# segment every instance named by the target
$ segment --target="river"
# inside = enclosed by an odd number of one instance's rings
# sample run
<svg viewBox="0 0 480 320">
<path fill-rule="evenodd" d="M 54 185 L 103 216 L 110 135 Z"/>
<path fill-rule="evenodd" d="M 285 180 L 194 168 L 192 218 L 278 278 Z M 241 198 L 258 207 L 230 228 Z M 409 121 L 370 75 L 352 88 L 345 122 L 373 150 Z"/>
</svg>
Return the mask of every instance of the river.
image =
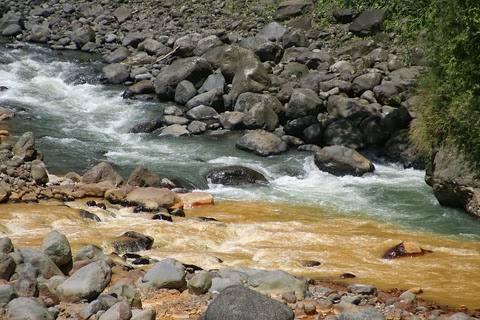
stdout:
<svg viewBox="0 0 480 320">
<path fill-rule="evenodd" d="M 280 268 L 291 273 L 317 278 L 337 280 L 340 273 L 351 272 L 358 276 L 349 282 L 371 283 L 383 288 L 421 286 L 424 291 L 422 297 L 453 306 L 466 305 L 471 308 L 479 308 L 480 272 L 480 222 L 458 210 L 440 206 L 424 181 L 424 172 L 374 159 L 375 172 L 361 177 L 336 177 L 320 171 L 315 167 L 311 153 L 292 151 L 282 155 L 264 158 L 234 148 L 239 133 L 175 138 L 128 133 L 132 127 L 147 120 L 160 117 L 166 104 L 121 99 L 123 87 L 84 83 L 74 84 L 83 75 L 98 75 L 102 65 L 84 55 L 54 52 L 40 46 L 26 45 L 18 49 L 0 48 L 0 84 L 10 89 L 0 93 L 0 106 L 14 110 L 16 115 L 12 120 L 0 122 L 0 129 L 7 129 L 15 139 L 28 130 L 35 134 L 37 146 L 45 155 L 45 161 L 50 173 L 60 175 L 73 171 L 83 174 L 88 168 L 100 161 L 109 161 L 125 179 L 137 165 L 145 165 L 163 177 L 178 178 L 199 189 L 205 189 L 215 196 L 216 206 L 187 210 L 187 218 L 178 218 L 172 223 L 150 220 L 149 216 L 135 215 L 127 210 L 116 210 L 115 215 L 97 212 L 104 219 L 100 224 L 82 220 L 74 209 L 54 203 L 35 205 L 0 205 L 0 233 L 10 236 L 17 246 L 38 246 L 43 236 L 53 228 L 65 233 L 75 250 L 87 243 L 94 243 L 110 250 L 110 238 L 132 229 L 155 237 L 155 247 L 145 254 L 155 258 L 174 257 L 186 263 L 194 263 L 207 268 L 232 267 L 243 265 L 268 269 Z M 261 171 L 268 179 L 268 183 L 249 187 L 229 187 L 207 184 L 202 175 L 210 169 L 235 163 Z M 402 241 L 413 241 L 434 252 L 423 257 L 386 261 L 379 258 L 384 250 Z M 301 260 L 318 260 L 323 264 L 314 268 L 301 267 Z M 202 222 L 194 217 L 212 216 L 221 222 Z M 83 207 L 83 202 L 69 204 L 76 208 Z"/>
</svg>

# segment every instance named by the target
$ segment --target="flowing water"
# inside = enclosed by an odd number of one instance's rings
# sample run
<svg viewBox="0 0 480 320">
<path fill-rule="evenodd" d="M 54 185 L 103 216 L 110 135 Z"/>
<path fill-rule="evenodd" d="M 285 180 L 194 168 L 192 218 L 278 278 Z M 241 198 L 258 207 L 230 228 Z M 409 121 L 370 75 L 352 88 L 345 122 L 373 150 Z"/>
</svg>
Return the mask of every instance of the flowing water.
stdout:
<svg viewBox="0 0 480 320">
<path fill-rule="evenodd" d="M 423 297 L 453 306 L 464 304 L 472 308 L 480 308 L 478 294 L 480 287 L 480 222 L 460 211 L 440 206 L 423 180 L 423 172 L 375 160 L 376 171 L 363 177 L 337 177 L 321 172 L 315 167 L 312 154 L 293 151 L 278 156 L 262 158 L 234 148 L 237 133 L 220 136 L 211 135 L 183 138 L 172 138 L 128 133 L 134 125 L 161 116 L 165 104 L 121 99 L 123 87 L 75 83 L 81 76 L 98 74 L 102 65 L 71 53 L 60 54 L 41 47 L 28 45 L 20 49 L 0 48 L 0 84 L 10 89 L 0 93 L 0 106 L 15 110 L 16 118 L 0 124 L 0 129 L 7 129 L 15 138 L 27 131 L 34 132 L 38 149 L 43 152 L 50 173 L 62 175 L 72 170 L 82 174 L 98 161 L 110 161 L 125 179 L 137 165 L 145 165 L 161 176 L 180 179 L 198 189 L 206 189 L 215 196 L 216 206 L 187 210 L 187 218 L 178 218 L 172 223 L 150 220 L 150 216 L 134 214 L 128 209 L 110 208 L 106 211 L 96 209 L 102 223 L 83 221 L 75 210 L 83 206 L 82 202 L 70 204 L 71 208 L 54 202 L 37 205 L 0 205 L 0 232 L 11 237 L 15 245 L 38 247 L 46 233 L 53 228 L 66 234 L 75 250 L 88 243 L 95 243 L 110 251 L 111 239 L 131 229 L 154 236 L 155 248 L 143 253 L 155 258 L 172 257 L 207 268 L 232 267 L 243 265 L 268 269 L 281 269 L 295 274 L 337 281 L 340 273 L 351 272 L 358 276 L 349 282 L 371 283 L 383 288 L 420 286 L 424 289 Z M 266 184 L 247 187 L 229 187 L 207 184 L 202 175 L 210 169 L 233 164 L 244 165 L 262 172 L 269 180 Z M 413 241 L 434 252 L 423 257 L 386 261 L 379 258 L 384 250 L 402 241 Z M 301 260 L 313 260 L 323 263 L 315 268 L 302 267 Z M 212 216 L 221 222 L 204 222 L 194 217 Z"/>
</svg>

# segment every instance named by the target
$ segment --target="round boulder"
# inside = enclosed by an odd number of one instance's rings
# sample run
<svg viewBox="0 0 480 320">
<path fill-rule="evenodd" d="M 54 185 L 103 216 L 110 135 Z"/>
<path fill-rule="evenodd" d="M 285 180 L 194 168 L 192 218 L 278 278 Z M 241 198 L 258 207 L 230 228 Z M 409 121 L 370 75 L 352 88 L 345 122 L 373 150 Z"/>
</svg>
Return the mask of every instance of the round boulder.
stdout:
<svg viewBox="0 0 480 320">
<path fill-rule="evenodd" d="M 128 66 L 118 63 L 113 63 L 103 67 L 102 72 L 102 78 L 108 83 L 115 84 L 119 84 L 123 83 L 129 78 L 130 74 Z"/>
<path fill-rule="evenodd" d="M 82 176 L 81 181 L 82 183 L 89 184 L 103 182 L 109 182 L 116 186 L 122 185 L 124 183 L 123 179 L 115 170 L 109 163 L 101 162 L 93 167 L 93 168 L 89 170 Z"/>
<path fill-rule="evenodd" d="M 236 147 L 242 150 L 249 151 L 261 156 L 268 156 L 282 153 L 286 151 L 288 147 L 286 143 L 279 137 L 272 133 L 268 132 L 264 130 L 255 130 L 247 133 L 239 139 L 236 143 Z"/>
<path fill-rule="evenodd" d="M 282 303 L 257 292 L 240 285 L 234 285 L 226 288 L 221 293 L 209 306 L 204 316 L 204 320 L 222 320 L 227 319 L 244 320 L 251 319 L 274 320 L 290 320 L 294 319 L 294 313 L 289 307 Z"/>
<path fill-rule="evenodd" d="M 42 243 L 41 250 L 50 257 L 50 258 L 58 267 L 62 267 L 72 262 L 72 253 L 70 245 L 68 240 L 66 236 L 62 234 L 55 230 L 52 230 L 47 234 Z"/>
<path fill-rule="evenodd" d="M 335 146 L 324 147 L 315 153 L 315 163 L 320 170 L 338 176 L 352 175 L 355 176 L 361 176 L 368 172 L 374 172 L 374 166 L 372 162 L 353 149 L 347 148 L 349 147 L 335 145 Z"/>
<path fill-rule="evenodd" d="M 240 166 L 229 166 L 213 169 L 206 173 L 205 178 L 211 182 L 215 184 L 230 185 L 239 185 L 252 184 L 260 182 L 267 182 L 267 180 L 263 174 L 255 170 L 246 167 Z"/>
<path fill-rule="evenodd" d="M 145 275 L 142 281 L 143 283 L 147 283 L 157 289 L 165 288 L 168 289 L 180 289 L 186 287 L 186 279 L 185 281 L 186 273 L 185 268 L 183 264 L 176 260 L 171 258 L 167 258 L 155 263 Z"/>
</svg>

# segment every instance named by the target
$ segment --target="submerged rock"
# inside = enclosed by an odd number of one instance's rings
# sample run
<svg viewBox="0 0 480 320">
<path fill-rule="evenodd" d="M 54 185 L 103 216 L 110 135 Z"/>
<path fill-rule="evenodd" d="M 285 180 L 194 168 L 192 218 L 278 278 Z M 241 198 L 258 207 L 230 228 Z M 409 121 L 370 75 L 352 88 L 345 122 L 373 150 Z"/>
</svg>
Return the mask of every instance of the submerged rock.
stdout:
<svg viewBox="0 0 480 320">
<path fill-rule="evenodd" d="M 426 254 L 432 252 L 431 250 L 426 250 L 421 248 L 417 243 L 413 242 L 401 242 L 401 243 L 390 248 L 382 256 L 383 259 L 392 259 L 406 257 L 412 257 L 421 256 Z"/>
</svg>

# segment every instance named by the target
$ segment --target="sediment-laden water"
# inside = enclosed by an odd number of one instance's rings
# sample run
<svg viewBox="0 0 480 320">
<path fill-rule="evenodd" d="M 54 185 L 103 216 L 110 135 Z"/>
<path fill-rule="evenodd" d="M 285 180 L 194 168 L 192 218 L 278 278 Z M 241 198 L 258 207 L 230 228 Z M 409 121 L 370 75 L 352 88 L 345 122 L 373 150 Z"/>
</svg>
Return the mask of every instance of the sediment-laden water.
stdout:
<svg viewBox="0 0 480 320">
<path fill-rule="evenodd" d="M 35 133 L 38 148 L 45 154 L 45 162 L 51 173 L 61 175 L 71 171 L 82 173 L 99 161 L 112 162 L 125 179 L 137 165 L 145 165 L 162 176 L 181 179 L 196 187 L 214 194 L 217 204 L 213 207 L 189 210 L 186 218 L 179 218 L 172 223 L 161 221 L 151 222 L 150 217 L 112 208 L 108 212 L 98 211 L 104 222 L 98 223 L 82 220 L 74 209 L 53 203 L 38 205 L 0 205 L 0 232 L 10 236 L 17 246 L 38 246 L 43 236 L 53 228 L 65 233 L 76 249 L 92 241 L 110 251 L 109 240 L 131 229 L 153 236 L 156 248 L 143 254 L 159 258 L 169 256 L 210 268 L 245 265 L 269 269 L 279 268 L 296 274 L 335 280 L 340 273 L 349 272 L 357 275 L 355 282 L 373 283 L 385 288 L 420 286 L 426 292 L 422 295 L 453 306 L 465 305 L 480 308 L 478 300 L 480 261 L 480 222 L 457 210 L 439 206 L 430 189 L 423 180 L 423 172 L 375 160 L 376 172 L 362 177 L 337 177 L 321 172 L 314 166 L 312 154 L 294 151 L 278 156 L 263 158 L 235 149 L 234 144 L 239 135 L 170 138 L 128 133 L 135 124 L 161 116 L 165 104 L 125 100 L 120 97 L 124 87 L 84 83 L 76 84 L 82 75 L 96 76 L 102 65 L 68 53 L 62 55 L 44 48 L 28 45 L 21 49 L 0 48 L 0 84 L 10 89 L 0 93 L 0 106 L 12 109 L 17 113 L 13 120 L 0 123 L 0 129 L 7 129 L 15 138 L 28 130 Z M 266 184 L 243 188 L 208 185 L 202 176 L 209 169 L 231 164 L 241 164 L 262 172 L 270 181 Z M 401 241 L 415 241 L 434 253 L 418 258 L 385 261 L 378 258 L 384 250 Z M 315 268 L 303 268 L 300 261 L 312 259 L 323 263 Z M 213 216 L 221 222 L 200 222 L 195 216 Z M 70 205 L 82 206 L 81 202 Z"/>
</svg>

